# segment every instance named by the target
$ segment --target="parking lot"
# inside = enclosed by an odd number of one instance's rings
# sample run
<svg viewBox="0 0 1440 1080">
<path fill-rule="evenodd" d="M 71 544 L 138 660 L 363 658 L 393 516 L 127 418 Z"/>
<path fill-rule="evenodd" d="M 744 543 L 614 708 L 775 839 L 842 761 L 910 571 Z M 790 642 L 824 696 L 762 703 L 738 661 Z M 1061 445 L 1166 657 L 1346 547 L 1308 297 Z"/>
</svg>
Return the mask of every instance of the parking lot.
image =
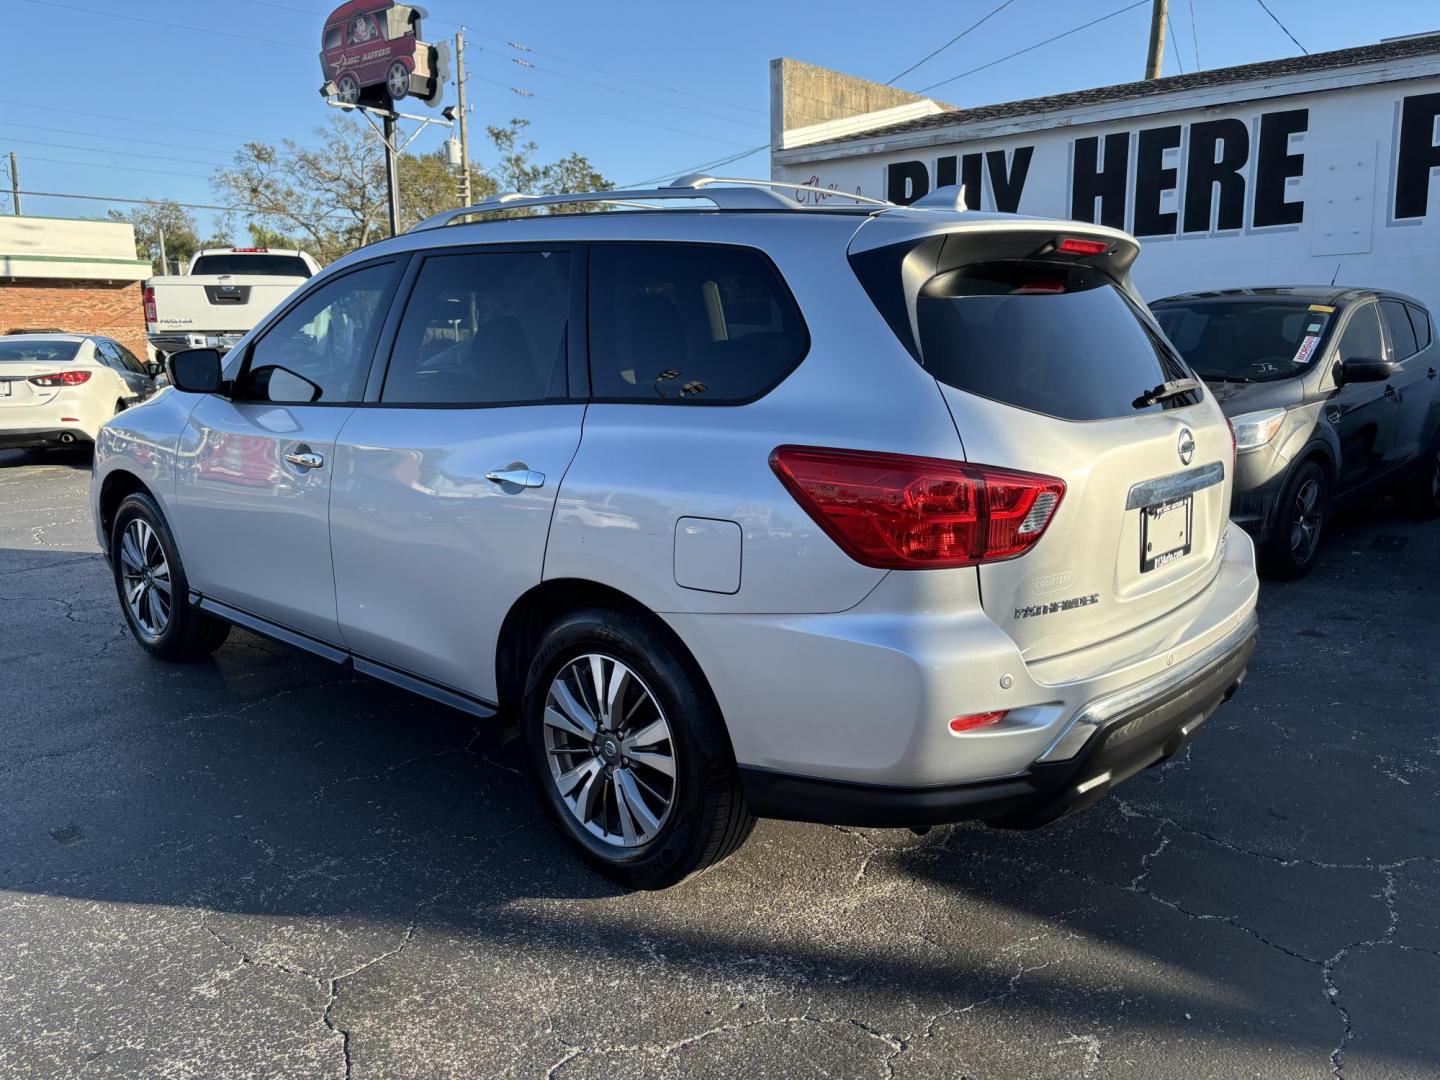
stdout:
<svg viewBox="0 0 1440 1080">
<path fill-rule="evenodd" d="M 1380 500 L 1336 522 L 1313 576 L 1299 584 L 1263 586 L 1261 643 L 1245 686 L 1183 757 L 1138 777 L 1097 807 L 1035 834 L 958 825 L 924 835 L 763 822 L 736 858 L 666 893 L 625 894 L 571 857 L 538 809 L 515 754 L 467 717 L 238 630 L 211 662 L 167 668 L 130 641 L 89 521 L 89 455 L 59 452 L 38 460 L 4 452 L 0 470 L 0 1076 L 319 1076 L 592 1077 L 1421 1076 L 1440 1072 L 1435 986 L 1440 986 L 1440 658 L 1440 524 L 1414 524 Z"/>
</svg>

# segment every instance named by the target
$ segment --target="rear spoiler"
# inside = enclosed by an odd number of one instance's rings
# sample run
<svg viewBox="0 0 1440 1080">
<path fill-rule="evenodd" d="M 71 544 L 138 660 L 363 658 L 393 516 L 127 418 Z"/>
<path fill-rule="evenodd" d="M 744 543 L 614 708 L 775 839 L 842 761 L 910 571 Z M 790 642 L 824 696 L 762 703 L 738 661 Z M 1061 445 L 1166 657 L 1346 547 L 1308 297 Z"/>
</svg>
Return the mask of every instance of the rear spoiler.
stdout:
<svg viewBox="0 0 1440 1080">
<path fill-rule="evenodd" d="M 1035 259 L 1048 262 L 1080 263 L 1104 272 L 1142 304 L 1130 283 L 1129 271 L 1139 252 L 1138 240 L 1126 233 L 1100 225 L 1004 214 L 944 213 L 898 209 L 868 216 L 852 237 L 847 252 L 852 267 L 879 310 L 908 351 L 920 361 L 915 304 L 924 285 L 937 275 L 980 261 Z"/>
</svg>

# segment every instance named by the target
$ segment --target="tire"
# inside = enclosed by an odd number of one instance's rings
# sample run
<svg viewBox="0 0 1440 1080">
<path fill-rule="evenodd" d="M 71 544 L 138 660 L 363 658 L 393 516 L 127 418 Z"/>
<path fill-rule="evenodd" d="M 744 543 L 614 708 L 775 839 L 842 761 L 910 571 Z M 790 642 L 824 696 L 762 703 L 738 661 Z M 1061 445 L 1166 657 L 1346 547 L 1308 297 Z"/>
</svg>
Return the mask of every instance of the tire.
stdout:
<svg viewBox="0 0 1440 1080">
<path fill-rule="evenodd" d="M 397 60 L 388 70 L 386 80 L 386 88 L 393 102 L 398 102 L 408 96 L 409 88 L 410 70 Z"/>
<path fill-rule="evenodd" d="M 1414 475 L 1397 493 L 1404 508 L 1415 517 L 1425 521 L 1440 516 L 1440 438 L 1437 438 L 1430 448 L 1425 460 L 1417 469 Z"/>
<path fill-rule="evenodd" d="M 117 510 L 111 532 L 110 552 L 117 593 L 127 624 L 138 643 L 157 658 L 168 661 L 190 661 L 209 655 L 222 645 L 230 633 L 230 624 L 196 609 L 189 600 L 188 584 L 176 545 L 159 508 L 148 494 L 137 492 L 126 497 Z M 167 605 L 163 583 L 168 580 L 170 592 Z"/>
<path fill-rule="evenodd" d="M 528 670 L 521 720 L 530 764 L 546 812 L 583 858 L 605 874 L 633 888 L 666 888 L 725 859 L 742 845 L 756 822 L 745 803 L 732 751 L 720 712 L 700 674 L 659 629 L 636 615 L 616 609 L 591 607 L 560 618 L 543 633 Z M 616 719 L 607 726 L 608 710 L 598 706 L 594 658 L 599 658 L 600 684 L 610 691 L 622 679 L 615 705 Z"/>
<path fill-rule="evenodd" d="M 1277 502 L 1274 522 L 1261 550 L 1261 566 L 1269 576 L 1284 580 L 1296 580 L 1306 575 L 1314 565 L 1322 537 L 1328 503 L 1329 478 L 1324 469 L 1313 460 L 1301 464 L 1288 479 Z"/>
<path fill-rule="evenodd" d="M 361 90 L 357 80 L 351 74 L 343 74 L 337 82 L 337 100 L 347 104 L 357 104 L 360 96 Z"/>
</svg>

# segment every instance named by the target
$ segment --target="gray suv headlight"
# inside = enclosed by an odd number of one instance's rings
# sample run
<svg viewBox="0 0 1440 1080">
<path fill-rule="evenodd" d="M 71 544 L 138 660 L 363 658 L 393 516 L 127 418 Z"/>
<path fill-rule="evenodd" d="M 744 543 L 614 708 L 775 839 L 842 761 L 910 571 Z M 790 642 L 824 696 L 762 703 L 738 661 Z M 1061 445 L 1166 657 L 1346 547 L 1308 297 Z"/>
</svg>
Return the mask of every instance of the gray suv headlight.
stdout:
<svg viewBox="0 0 1440 1080">
<path fill-rule="evenodd" d="M 1232 418 L 1232 424 L 1235 431 L 1236 449 L 1240 451 L 1257 448 L 1270 442 L 1279 431 L 1287 414 L 1286 409 L 1270 409 L 1243 414 Z"/>
</svg>

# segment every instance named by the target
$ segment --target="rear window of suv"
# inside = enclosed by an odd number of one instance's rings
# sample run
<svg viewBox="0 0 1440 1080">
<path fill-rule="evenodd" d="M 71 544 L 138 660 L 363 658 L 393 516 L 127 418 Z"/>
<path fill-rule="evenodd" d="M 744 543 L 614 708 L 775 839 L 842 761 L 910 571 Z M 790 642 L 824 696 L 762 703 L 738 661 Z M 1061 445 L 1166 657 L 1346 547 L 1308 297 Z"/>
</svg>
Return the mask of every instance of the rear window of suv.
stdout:
<svg viewBox="0 0 1440 1080">
<path fill-rule="evenodd" d="M 1147 405 L 1135 404 L 1145 393 L 1163 383 L 1192 377 L 1179 359 L 1147 324 L 1136 305 L 1104 274 L 1085 267 L 1016 261 L 966 266 L 935 276 L 921 289 L 915 306 L 922 365 L 942 382 L 964 391 L 1024 409 L 1071 421 L 1103 420 L 1192 404 L 1199 400 L 1192 392 Z"/>
<path fill-rule="evenodd" d="M 589 347 L 593 398 L 600 400 L 679 404 L 740 404 L 756 399 L 779 383 L 803 359 L 810 340 L 796 304 L 775 268 L 761 252 L 747 248 L 674 243 L 596 244 L 589 253 Z"/>
<path fill-rule="evenodd" d="M 200 256 L 191 271 L 191 275 L 254 275 L 308 278 L 312 275 L 305 261 L 298 256 L 271 254 L 221 254 Z"/>
</svg>

